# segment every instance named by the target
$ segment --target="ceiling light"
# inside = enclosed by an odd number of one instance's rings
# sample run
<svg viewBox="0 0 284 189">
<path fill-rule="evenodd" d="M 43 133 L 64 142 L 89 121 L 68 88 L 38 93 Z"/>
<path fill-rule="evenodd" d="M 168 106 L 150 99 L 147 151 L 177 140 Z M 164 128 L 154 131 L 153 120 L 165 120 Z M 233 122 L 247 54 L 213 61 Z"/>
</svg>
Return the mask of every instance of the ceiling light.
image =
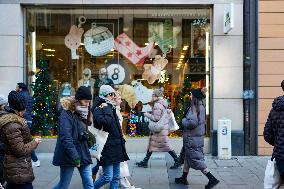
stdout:
<svg viewBox="0 0 284 189">
<path fill-rule="evenodd" d="M 189 46 L 184 46 L 183 49 L 184 50 L 186 51 L 186 49 L 187 51 Z"/>
<path fill-rule="evenodd" d="M 42 49 L 45 51 L 51 52 L 55 52 L 55 49 Z"/>
<path fill-rule="evenodd" d="M 146 46 L 150 44 L 149 43 L 145 43 Z"/>
<path fill-rule="evenodd" d="M 49 55 L 45 55 L 48 57 L 54 57 L 54 54 L 47 54 Z"/>
<path fill-rule="evenodd" d="M 179 57 L 183 59 L 183 58 L 186 56 L 182 55 Z"/>
</svg>

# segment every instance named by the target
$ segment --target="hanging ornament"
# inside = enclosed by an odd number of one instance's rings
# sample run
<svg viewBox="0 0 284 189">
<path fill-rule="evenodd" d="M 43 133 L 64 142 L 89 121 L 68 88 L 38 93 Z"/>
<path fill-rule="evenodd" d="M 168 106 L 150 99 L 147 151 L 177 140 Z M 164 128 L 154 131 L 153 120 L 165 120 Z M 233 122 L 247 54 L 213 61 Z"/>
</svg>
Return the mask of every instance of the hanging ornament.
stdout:
<svg viewBox="0 0 284 189">
<path fill-rule="evenodd" d="M 71 26 L 71 27 L 68 35 L 66 35 L 65 40 L 65 45 L 70 49 L 75 49 L 75 50 L 80 46 L 81 42 L 81 38 L 84 32 L 84 29 L 82 28 L 80 28 L 74 25 Z"/>
<path fill-rule="evenodd" d="M 127 83 L 130 79 L 129 68 L 127 64 L 120 59 L 110 59 L 112 60 L 108 60 L 106 66 L 108 77 L 108 78 L 112 80 L 115 85 L 121 84 L 123 83 Z"/>
<path fill-rule="evenodd" d="M 69 34 L 65 37 L 65 44 L 71 51 L 71 55 L 72 59 L 79 59 L 79 55 L 77 55 L 77 50 L 78 48 L 81 44 L 81 38 L 84 32 L 84 29 L 80 26 L 86 22 L 86 18 L 84 16 L 80 16 L 78 20 L 79 20 L 79 24 L 78 27 L 75 25 L 71 26 Z"/>
<path fill-rule="evenodd" d="M 173 25 L 172 20 L 168 19 L 162 24 L 156 24 L 158 23 L 149 26 L 149 30 L 150 34 L 149 42 L 156 42 L 160 48 L 163 54 L 163 57 L 167 57 L 165 56 L 170 52 L 172 48 L 176 48 L 177 46 L 177 35 L 180 33 L 181 29 L 180 27 L 173 27 Z"/>
<path fill-rule="evenodd" d="M 154 59 L 153 64 L 145 64 L 144 67 L 144 71 L 142 75 L 142 78 L 148 81 L 149 84 L 153 84 L 156 80 L 160 78 L 161 74 L 161 71 L 164 69 L 168 62 L 168 60 L 164 58 L 159 55 L 156 55 L 155 60 Z"/>
<path fill-rule="evenodd" d="M 153 42 L 151 43 L 147 46 L 142 48 L 138 46 L 124 33 L 121 33 L 115 40 L 115 46 L 114 48 L 125 57 L 134 64 L 144 63 L 144 59 L 149 56 L 154 47 L 154 43 Z"/>
<path fill-rule="evenodd" d="M 96 27 L 96 23 L 92 23 L 91 29 L 87 31 L 84 35 L 84 44 L 86 49 L 88 53 L 94 56 L 101 56 L 105 55 L 110 52 L 114 45 L 114 38 L 112 34 L 108 29 L 108 28 L 101 26 Z"/>
</svg>

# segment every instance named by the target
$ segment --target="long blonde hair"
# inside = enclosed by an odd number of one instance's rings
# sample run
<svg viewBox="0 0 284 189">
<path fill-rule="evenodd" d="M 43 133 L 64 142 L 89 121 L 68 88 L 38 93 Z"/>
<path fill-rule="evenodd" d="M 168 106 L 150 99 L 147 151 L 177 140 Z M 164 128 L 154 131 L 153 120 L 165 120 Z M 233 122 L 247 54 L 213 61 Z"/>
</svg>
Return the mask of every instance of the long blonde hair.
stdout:
<svg viewBox="0 0 284 189">
<path fill-rule="evenodd" d="M 76 110 L 75 105 L 76 101 L 74 96 L 70 96 L 72 97 L 64 97 L 60 99 L 60 101 L 61 105 L 64 110 L 68 110 L 72 111 L 72 112 Z"/>
</svg>

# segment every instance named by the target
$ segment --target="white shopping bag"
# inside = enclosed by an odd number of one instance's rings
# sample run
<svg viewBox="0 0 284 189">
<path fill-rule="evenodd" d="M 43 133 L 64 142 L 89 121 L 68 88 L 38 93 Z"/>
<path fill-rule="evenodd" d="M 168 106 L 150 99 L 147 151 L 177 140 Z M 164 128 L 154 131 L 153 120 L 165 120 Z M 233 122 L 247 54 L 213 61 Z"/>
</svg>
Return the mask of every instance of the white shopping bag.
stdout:
<svg viewBox="0 0 284 189">
<path fill-rule="evenodd" d="M 92 157 L 97 159 L 100 160 L 102 152 L 108 137 L 109 133 L 102 130 L 97 129 L 93 127 L 89 127 L 89 131 L 95 136 L 96 140 L 96 144 L 95 144 L 89 149 Z"/>
<path fill-rule="evenodd" d="M 120 178 L 127 177 L 131 176 L 130 175 L 128 166 L 127 161 L 123 161 L 125 162 L 121 162 L 120 165 Z"/>
<path fill-rule="evenodd" d="M 276 164 L 276 160 L 274 159 L 272 160 L 268 160 L 268 161 L 265 172 L 264 183 L 264 189 L 279 189 L 279 188 L 281 184 L 281 178 L 278 170 Z"/>
<path fill-rule="evenodd" d="M 180 128 L 179 127 L 177 123 L 173 112 L 171 110 L 169 122 L 169 127 L 170 131 L 176 131 Z"/>
</svg>

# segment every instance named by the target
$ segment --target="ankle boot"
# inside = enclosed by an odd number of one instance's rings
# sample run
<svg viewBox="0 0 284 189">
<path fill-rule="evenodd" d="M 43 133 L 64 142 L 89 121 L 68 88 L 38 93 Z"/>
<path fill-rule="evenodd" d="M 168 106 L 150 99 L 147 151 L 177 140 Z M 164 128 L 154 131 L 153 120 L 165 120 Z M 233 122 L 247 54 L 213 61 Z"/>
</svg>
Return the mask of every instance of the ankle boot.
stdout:
<svg viewBox="0 0 284 189">
<path fill-rule="evenodd" d="M 174 165 L 169 168 L 171 169 L 178 169 L 179 165 L 180 167 L 179 159 L 174 151 L 170 151 L 168 152 L 173 158 L 175 163 L 174 164 Z"/>
<path fill-rule="evenodd" d="M 147 152 L 146 156 L 141 162 L 137 162 L 136 165 L 139 167 L 148 168 L 148 162 L 152 154 L 152 152 Z"/>
<path fill-rule="evenodd" d="M 220 181 L 217 179 L 216 179 L 210 172 L 206 174 L 206 176 L 209 180 L 208 184 L 205 186 L 205 189 L 211 189 L 217 185 Z"/>
<path fill-rule="evenodd" d="M 184 172 L 183 171 L 183 175 L 179 178 L 175 178 L 175 183 L 178 184 L 189 185 L 188 180 L 187 182 L 187 177 L 188 173 Z"/>
</svg>

